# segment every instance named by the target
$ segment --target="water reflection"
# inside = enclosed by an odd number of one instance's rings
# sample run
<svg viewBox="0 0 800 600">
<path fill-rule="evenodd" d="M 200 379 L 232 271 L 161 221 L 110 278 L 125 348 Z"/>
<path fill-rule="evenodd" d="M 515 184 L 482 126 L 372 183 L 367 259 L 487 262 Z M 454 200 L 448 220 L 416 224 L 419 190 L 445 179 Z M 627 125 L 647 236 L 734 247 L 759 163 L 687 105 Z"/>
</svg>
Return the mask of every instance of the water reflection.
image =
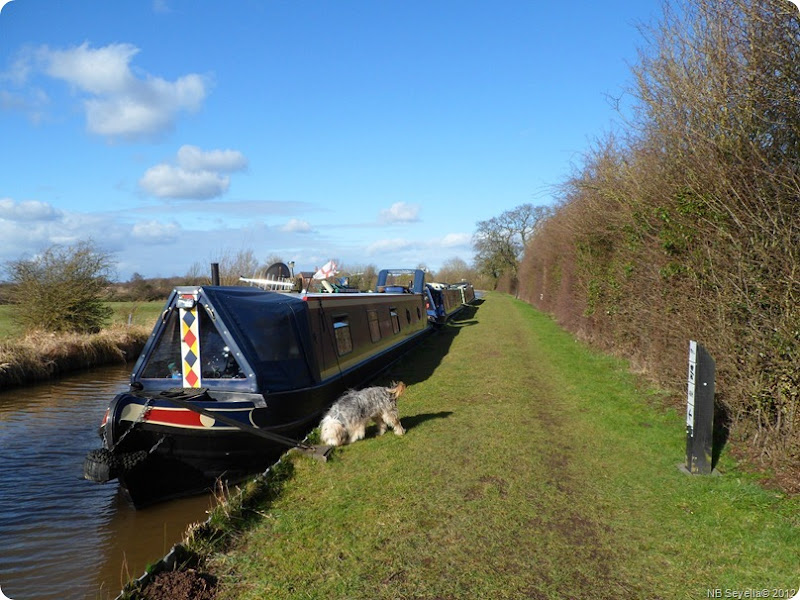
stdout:
<svg viewBox="0 0 800 600">
<path fill-rule="evenodd" d="M 116 394 L 128 388 L 129 367 L 112 367 L 62 379 L 57 382 L 0 392 L 0 559 L 0 586 L 7 596 L 16 600 L 70 598 L 113 599 L 129 576 L 138 577 L 148 564 L 163 556 L 192 522 L 205 519 L 211 498 L 204 496 L 171 502 L 137 512 L 126 503 L 115 481 L 102 486 L 82 479 L 83 459 L 88 451 L 100 445 L 97 429 L 109 400 Z"/>
</svg>

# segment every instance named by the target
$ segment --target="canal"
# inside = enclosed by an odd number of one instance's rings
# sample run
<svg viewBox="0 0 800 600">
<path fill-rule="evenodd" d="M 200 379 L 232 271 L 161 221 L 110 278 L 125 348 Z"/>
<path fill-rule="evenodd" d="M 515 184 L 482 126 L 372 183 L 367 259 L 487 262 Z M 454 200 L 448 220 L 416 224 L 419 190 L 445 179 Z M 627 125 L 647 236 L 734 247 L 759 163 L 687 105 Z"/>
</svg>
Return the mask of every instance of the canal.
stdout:
<svg viewBox="0 0 800 600">
<path fill-rule="evenodd" d="M 128 504 L 115 481 L 100 485 L 82 479 L 83 460 L 89 450 L 101 447 L 97 429 L 109 401 L 116 394 L 128 388 L 129 366 L 103 368 L 49 382 L 0 392 L 0 587 L 4 595 L 14 600 L 42 600 L 67 598 L 106 600 L 115 598 L 125 582 L 142 574 L 147 566 L 163 556 L 180 540 L 189 524 L 205 520 L 214 498 L 208 495 L 173 501 L 137 511 Z"/>
</svg>

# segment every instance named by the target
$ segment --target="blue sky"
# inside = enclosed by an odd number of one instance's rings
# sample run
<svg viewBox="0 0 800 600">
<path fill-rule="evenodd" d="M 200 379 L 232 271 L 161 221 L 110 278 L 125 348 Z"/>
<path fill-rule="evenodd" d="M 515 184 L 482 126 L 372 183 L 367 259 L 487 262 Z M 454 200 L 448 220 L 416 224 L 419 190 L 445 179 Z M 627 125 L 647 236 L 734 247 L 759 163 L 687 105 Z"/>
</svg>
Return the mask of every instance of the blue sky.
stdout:
<svg viewBox="0 0 800 600">
<path fill-rule="evenodd" d="M 608 98 L 622 96 L 643 40 L 636 26 L 659 18 L 660 0 L 590 2 L 385 0 L 204 1 L 13 0 L 0 11 L 0 262 L 32 256 L 51 244 L 91 239 L 114 256 L 120 281 L 137 272 L 147 277 L 184 275 L 192 264 L 251 249 L 261 261 L 276 255 L 308 271 L 334 257 L 346 266 L 413 267 L 423 263 L 434 270 L 453 257 L 472 263 L 475 224 L 524 203 L 547 204 L 590 144 L 620 121 Z"/>
</svg>

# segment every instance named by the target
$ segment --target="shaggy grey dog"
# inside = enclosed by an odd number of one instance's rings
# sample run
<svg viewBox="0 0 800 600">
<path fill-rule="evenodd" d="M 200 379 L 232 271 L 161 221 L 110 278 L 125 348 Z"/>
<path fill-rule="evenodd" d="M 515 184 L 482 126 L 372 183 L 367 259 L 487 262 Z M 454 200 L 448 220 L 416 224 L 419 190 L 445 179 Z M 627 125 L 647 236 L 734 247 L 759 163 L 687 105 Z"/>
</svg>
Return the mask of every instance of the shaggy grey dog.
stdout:
<svg viewBox="0 0 800 600">
<path fill-rule="evenodd" d="M 360 390 L 349 390 L 334 403 L 321 421 L 321 439 L 324 444 L 338 446 L 364 439 L 366 426 L 373 419 L 378 426 L 380 436 L 386 432 L 387 425 L 391 427 L 396 435 L 403 435 L 405 431 L 399 420 L 397 405 L 397 400 L 407 387 L 403 382 L 393 383 L 391 387 L 371 387 Z"/>
</svg>

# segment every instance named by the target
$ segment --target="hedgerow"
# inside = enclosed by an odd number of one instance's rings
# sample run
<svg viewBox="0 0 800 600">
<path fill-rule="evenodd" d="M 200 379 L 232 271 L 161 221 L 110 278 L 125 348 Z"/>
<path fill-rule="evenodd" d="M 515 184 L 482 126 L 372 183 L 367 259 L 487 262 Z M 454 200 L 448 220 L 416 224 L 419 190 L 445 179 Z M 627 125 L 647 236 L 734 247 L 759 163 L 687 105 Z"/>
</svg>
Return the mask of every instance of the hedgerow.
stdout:
<svg viewBox="0 0 800 600">
<path fill-rule="evenodd" d="M 661 23 L 645 33 L 649 41 L 633 70 L 636 110 L 623 135 L 609 136 L 594 145 L 579 171 L 563 185 L 560 203 L 527 246 L 520 270 L 520 296 L 555 315 L 563 325 L 600 345 L 632 358 L 632 363 L 680 397 L 685 388 L 688 341 L 697 339 L 709 349 L 717 364 L 717 400 L 721 412 L 755 456 L 789 477 L 798 486 L 800 374 L 796 361 L 800 347 L 800 121 L 800 22 L 792 4 L 752 0 L 690 0 L 666 5 Z"/>
</svg>

